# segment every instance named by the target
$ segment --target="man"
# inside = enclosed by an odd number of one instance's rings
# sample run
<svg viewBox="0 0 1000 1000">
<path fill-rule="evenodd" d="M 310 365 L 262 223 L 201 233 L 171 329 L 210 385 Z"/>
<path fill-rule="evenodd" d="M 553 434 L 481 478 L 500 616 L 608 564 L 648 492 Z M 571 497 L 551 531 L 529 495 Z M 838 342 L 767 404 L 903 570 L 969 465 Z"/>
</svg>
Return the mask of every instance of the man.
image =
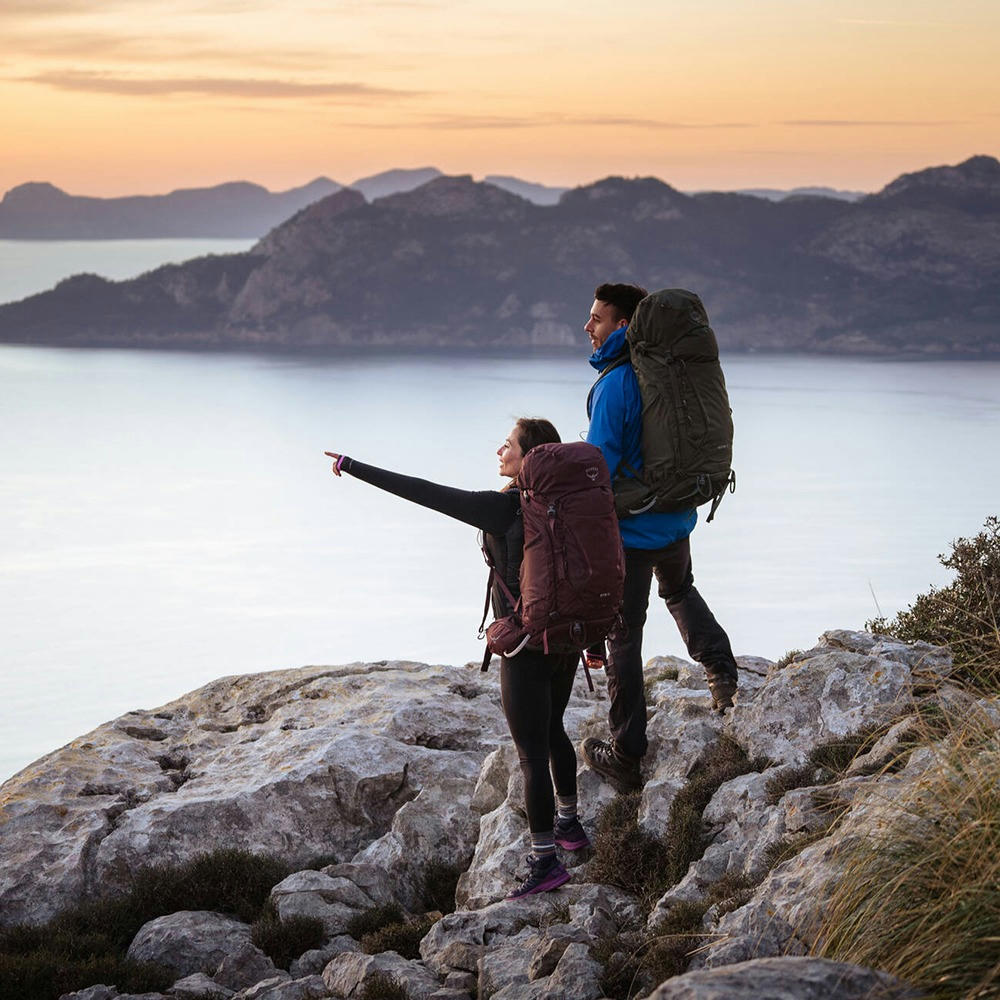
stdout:
<svg viewBox="0 0 1000 1000">
<path fill-rule="evenodd" d="M 623 518 L 620 522 L 626 565 L 623 611 L 625 628 L 609 641 L 607 669 L 611 739 L 588 738 L 580 747 L 587 763 L 623 791 L 641 787 L 640 762 L 647 750 L 646 713 L 641 645 L 653 575 L 657 579 L 659 591 L 676 623 L 691 658 L 703 664 L 713 699 L 713 708 L 721 712 L 732 706 L 737 686 L 737 667 L 727 635 L 693 585 L 689 538 L 698 518 L 694 509 L 677 512 L 649 512 Z M 615 366 L 596 382 L 588 400 L 589 429 L 587 440 L 601 449 L 613 477 L 642 469 L 641 440 L 642 406 L 638 382 L 630 363 Z M 627 284 L 601 284 L 595 291 L 595 299 L 585 328 L 593 349 L 589 364 L 601 373 L 629 351 L 625 334 L 637 305 L 648 294 L 644 288 Z"/>
</svg>

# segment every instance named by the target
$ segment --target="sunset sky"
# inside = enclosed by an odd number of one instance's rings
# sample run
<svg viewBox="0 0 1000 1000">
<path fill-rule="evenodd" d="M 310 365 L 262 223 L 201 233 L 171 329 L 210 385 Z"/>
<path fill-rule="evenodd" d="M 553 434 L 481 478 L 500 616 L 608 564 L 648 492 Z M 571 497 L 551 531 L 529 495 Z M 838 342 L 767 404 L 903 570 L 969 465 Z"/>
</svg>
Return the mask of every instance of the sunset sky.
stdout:
<svg viewBox="0 0 1000 1000">
<path fill-rule="evenodd" d="M 989 0 L 630 0 L 599 4 L 581 0 L 380 0 L 0 0 L 0 192 L 27 181 L 47 180 L 72 193 L 98 195 L 153 193 L 244 178 L 281 190 L 324 175 L 343 183 L 392 167 L 435 166 L 449 173 L 510 174 L 550 184 L 574 185 L 612 174 L 657 176 L 684 190 L 819 184 L 875 191 L 901 173 L 1000 150 L 1000 2 Z"/>
</svg>

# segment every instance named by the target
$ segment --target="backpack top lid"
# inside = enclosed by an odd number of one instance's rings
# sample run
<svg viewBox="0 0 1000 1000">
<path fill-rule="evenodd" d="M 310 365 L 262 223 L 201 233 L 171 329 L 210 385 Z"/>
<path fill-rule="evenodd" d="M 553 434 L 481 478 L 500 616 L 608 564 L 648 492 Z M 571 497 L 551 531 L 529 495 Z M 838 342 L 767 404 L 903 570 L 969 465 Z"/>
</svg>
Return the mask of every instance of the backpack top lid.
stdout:
<svg viewBox="0 0 1000 1000">
<path fill-rule="evenodd" d="M 665 289 L 650 294 L 638 304 L 628 329 L 627 338 L 632 350 L 641 353 L 646 348 L 674 348 L 682 355 L 693 360 L 718 360 L 718 348 L 715 336 L 709 324 L 706 310 L 698 295 L 685 289 Z"/>
<path fill-rule="evenodd" d="M 547 443 L 533 447 L 524 458 L 518 477 L 518 484 L 522 490 L 528 493 L 536 492 L 544 494 L 600 486 L 610 486 L 610 475 L 600 449 L 586 442 Z"/>
</svg>

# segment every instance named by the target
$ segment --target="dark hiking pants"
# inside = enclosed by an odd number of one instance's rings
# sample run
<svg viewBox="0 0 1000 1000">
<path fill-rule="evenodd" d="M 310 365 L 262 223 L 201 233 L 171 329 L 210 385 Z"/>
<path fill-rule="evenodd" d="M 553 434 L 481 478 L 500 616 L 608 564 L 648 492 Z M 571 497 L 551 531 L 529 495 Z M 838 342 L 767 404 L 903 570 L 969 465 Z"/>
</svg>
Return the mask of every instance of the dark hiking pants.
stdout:
<svg viewBox="0 0 1000 1000">
<path fill-rule="evenodd" d="M 609 639 L 607 678 L 610 701 L 609 719 L 612 737 L 617 748 L 630 757 L 641 758 L 647 750 L 645 694 L 643 684 L 642 638 L 653 574 L 658 581 L 658 592 L 674 619 L 691 659 L 702 664 L 708 677 L 718 676 L 736 678 L 737 668 L 728 637 L 694 586 L 689 540 L 685 538 L 665 548 L 653 550 L 625 549 L 626 570 L 623 605 L 625 627 L 617 637 Z"/>
<path fill-rule="evenodd" d="M 525 650 L 512 658 L 501 658 L 500 679 L 502 705 L 518 755 L 525 782 L 525 807 L 530 831 L 534 833 L 552 831 L 555 809 L 554 793 L 568 798 L 577 794 L 576 776 L 577 762 L 575 751 L 563 725 L 563 715 L 569 700 L 579 658 L 578 654 L 547 654 L 534 650 Z"/>
</svg>

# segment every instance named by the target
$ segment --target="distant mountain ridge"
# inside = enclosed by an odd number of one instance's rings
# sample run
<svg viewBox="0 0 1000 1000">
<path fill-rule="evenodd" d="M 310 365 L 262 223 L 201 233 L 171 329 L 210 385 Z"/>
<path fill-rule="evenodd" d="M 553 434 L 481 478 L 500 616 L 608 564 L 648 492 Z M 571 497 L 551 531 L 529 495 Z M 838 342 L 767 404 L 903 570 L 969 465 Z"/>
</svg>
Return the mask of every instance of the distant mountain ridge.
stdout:
<svg viewBox="0 0 1000 1000">
<path fill-rule="evenodd" d="M 689 287 L 702 294 L 723 349 L 899 355 L 1000 356 L 1000 162 L 977 156 L 962 164 L 908 174 L 860 202 L 808 197 L 773 201 L 737 194 L 686 195 L 655 178 L 610 178 L 568 191 L 553 206 L 539 206 L 499 187 L 464 177 L 438 177 L 420 187 L 367 202 L 360 192 L 345 188 L 296 213 L 244 254 L 202 258 L 115 284 L 90 275 L 68 279 L 49 292 L 0 307 L 0 341 L 46 344 L 327 350 L 349 348 L 583 348 L 581 326 L 594 286 L 601 280 L 633 280 L 650 287 Z"/>
<path fill-rule="evenodd" d="M 27 183 L 9 190 L 0 202 L 0 239 L 87 239 L 201 237 L 257 238 L 303 208 L 339 190 L 342 186 L 323 176 L 301 187 L 274 194 L 262 186 L 245 182 L 233 182 L 207 188 L 181 189 L 162 195 L 97 198 L 71 195 L 48 183 Z"/>
<path fill-rule="evenodd" d="M 29 182 L 10 189 L 0 201 L 0 238 L 62 240 L 172 238 L 258 238 L 309 205 L 346 186 L 322 176 L 304 186 L 275 194 L 260 185 L 242 181 L 195 189 L 178 189 L 167 194 L 103 198 L 72 195 L 47 182 Z M 444 175 L 435 167 L 392 169 L 356 180 L 347 187 L 362 193 L 368 201 L 410 191 Z M 486 180 L 540 204 L 554 204 L 565 189 L 499 176 Z"/>
<path fill-rule="evenodd" d="M 243 181 L 230 182 L 206 188 L 178 189 L 167 194 L 101 198 L 72 195 L 47 182 L 29 182 L 12 188 L 0 200 L 0 238 L 27 239 L 259 238 L 306 206 L 346 186 L 322 176 L 301 187 L 274 193 L 259 185 Z M 362 193 L 368 201 L 410 191 L 445 174 L 435 167 L 392 169 L 359 179 L 347 186 Z M 507 175 L 489 174 L 482 181 L 518 195 L 537 205 L 554 205 L 569 188 L 542 184 Z M 777 201 L 802 195 L 857 200 L 865 194 L 819 186 L 787 190 L 763 188 L 736 192 Z"/>
</svg>

